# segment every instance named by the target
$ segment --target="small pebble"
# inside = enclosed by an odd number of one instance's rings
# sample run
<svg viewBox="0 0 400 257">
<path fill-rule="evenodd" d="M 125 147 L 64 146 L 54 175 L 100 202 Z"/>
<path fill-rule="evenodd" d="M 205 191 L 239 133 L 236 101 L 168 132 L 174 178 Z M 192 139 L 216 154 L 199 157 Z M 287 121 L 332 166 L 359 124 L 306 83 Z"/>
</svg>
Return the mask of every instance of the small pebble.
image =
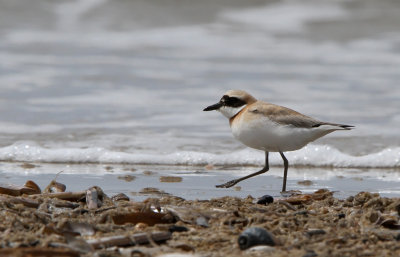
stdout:
<svg viewBox="0 0 400 257">
<path fill-rule="evenodd" d="M 268 204 L 273 203 L 274 200 L 272 196 L 268 195 L 263 195 L 265 196 L 260 197 L 257 202 L 257 204 L 267 205 Z"/>
<path fill-rule="evenodd" d="M 296 215 L 304 215 L 305 216 L 309 214 L 310 213 L 306 210 L 300 210 L 302 211 L 298 211 L 292 214 Z"/>
<path fill-rule="evenodd" d="M 310 229 L 305 233 L 309 236 L 321 235 L 326 234 L 326 231 L 322 229 Z"/>
<path fill-rule="evenodd" d="M 175 225 L 171 225 L 168 230 L 170 230 L 168 231 L 172 233 L 175 232 L 185 232 L 189 231 L 187 227 Z"/>
<path fill-rule="evenodd" d="M 196 224 L 203 227 L 209 227 L 209 224 L 206 218 L 202 216 L 198 217 L 196 220 Z"/>
<path fill-rule="evenodd" d="M 301 257 L 317 257 L 318 256 L 312 249 L 311 251 L 306 251 L 308 252 Z"/>
</svg>

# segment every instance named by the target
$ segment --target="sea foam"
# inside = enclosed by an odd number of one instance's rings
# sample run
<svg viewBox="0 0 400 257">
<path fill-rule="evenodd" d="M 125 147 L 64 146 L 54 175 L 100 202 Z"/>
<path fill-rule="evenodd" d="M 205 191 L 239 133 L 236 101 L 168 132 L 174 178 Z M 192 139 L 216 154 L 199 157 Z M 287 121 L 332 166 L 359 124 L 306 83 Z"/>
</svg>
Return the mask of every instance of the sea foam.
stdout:
<svg viewBox="0 0 400 257">
<path fill-rule="evenodd" d="M 0 149 L 0 161 L 40 162 L 51 163 L 95 163 L 102 164 L 106 163 L 119 164 L 140 164 L 163 165 L 204 165 L 208 164 L 221 165 L 262 166 L 264 163 L 263 152 L 246 148 L 241 150 L 220 154 L 191 151 L 178 151 L 164 154 L 156 153 L 126 152 L 109 150 L 101 147 L 81 148 L 52 148 L 44 147 L 32 141 L 20 141 Z M 290 165 L 320 167 L 361 168 L 400 168 L 400 147 L 392 148 L 387 148 L 379 152 L 361 156 L 353 156 L 340 151 L 337 149 L 327 145 L 309 145 L 306 147 L 297 151 L 285 153 L 289 161 Z M 282 165 L 280 154 L 270 153 L 270 164 L 274 166 Z"/>
</svg>

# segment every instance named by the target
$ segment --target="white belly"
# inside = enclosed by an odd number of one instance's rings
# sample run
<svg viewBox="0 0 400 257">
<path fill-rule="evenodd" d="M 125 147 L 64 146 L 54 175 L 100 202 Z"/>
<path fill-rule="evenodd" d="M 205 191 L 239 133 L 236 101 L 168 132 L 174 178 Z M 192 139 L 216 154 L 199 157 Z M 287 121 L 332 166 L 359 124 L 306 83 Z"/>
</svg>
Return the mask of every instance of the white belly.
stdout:
<svg viewBox="0 0 400 257">
<path fill-rule="evenodd" d="M 262 116 L 259 116 L 255 119 L 253 119 L 244 121 L 242 117 L 237 117 L 240 119 L 232 123 L 231 127 L 234 137 L 247 146 L 257 149 L 267 151 L 276 152 L 283 151 L 281 152 L 297 150 L 303 147 L 307 144 L 333 131 L 328 131 L 317 128 L 308 129 L 306 128 L 299 128 L 289 125 L 283 125 L 273 122 L 266 117 Z"/>
</svg>

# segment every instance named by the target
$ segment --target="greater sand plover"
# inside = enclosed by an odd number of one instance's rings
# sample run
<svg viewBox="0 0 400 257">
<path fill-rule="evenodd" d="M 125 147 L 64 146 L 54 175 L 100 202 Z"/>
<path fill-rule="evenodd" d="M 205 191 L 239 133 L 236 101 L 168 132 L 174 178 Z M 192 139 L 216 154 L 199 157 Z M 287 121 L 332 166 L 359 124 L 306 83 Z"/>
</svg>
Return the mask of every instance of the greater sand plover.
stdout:
<svg viewBox="0 0 400 257">
<path fill-rule="evenodd" d="M 284 171 L 282 191 L 286 192 L 286 185 L 288 166 L 288 161 L 282 152 L 298 150 L 309 143 L 336 130 L 350 130 L 354 126 L 326 122 L 322 122 L 285 107 L 276 105 L 258 100 L 246 92 L 241 90 L 230 90 L 223 95 L 219 102 L 204 109 L 204 111 L 208 111 L 217 110 L 229 119 L 230 126 L 234 137 L 247 146 L 253 148 L 265 151 L 265 167 L 259 171 L 243 177 L 230 181 L 215 187 L 229 188 L 244 180 L 269 171 L 269 162 L 268 160 L 269 152 L 279 152 L 283 160 L 284 166 Z"/>
</svg>

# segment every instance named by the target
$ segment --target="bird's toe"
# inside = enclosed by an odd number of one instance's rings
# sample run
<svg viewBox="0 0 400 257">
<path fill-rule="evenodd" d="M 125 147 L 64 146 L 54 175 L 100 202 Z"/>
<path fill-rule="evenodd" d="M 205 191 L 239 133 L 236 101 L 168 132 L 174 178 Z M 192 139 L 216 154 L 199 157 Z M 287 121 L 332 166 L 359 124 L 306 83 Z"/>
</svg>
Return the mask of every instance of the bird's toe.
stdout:
<svg viewBox="0 0 400 257">
<path fill-rule="evenodd" d="M 228 188 L 233 186 L 238 183 L 237 182 L 236 180 L 235 180 L 231 180 L 233 181 L 229 181 L 223 184 L 217 185 L 215 186 L 218 188 Z"/>
</svg>

